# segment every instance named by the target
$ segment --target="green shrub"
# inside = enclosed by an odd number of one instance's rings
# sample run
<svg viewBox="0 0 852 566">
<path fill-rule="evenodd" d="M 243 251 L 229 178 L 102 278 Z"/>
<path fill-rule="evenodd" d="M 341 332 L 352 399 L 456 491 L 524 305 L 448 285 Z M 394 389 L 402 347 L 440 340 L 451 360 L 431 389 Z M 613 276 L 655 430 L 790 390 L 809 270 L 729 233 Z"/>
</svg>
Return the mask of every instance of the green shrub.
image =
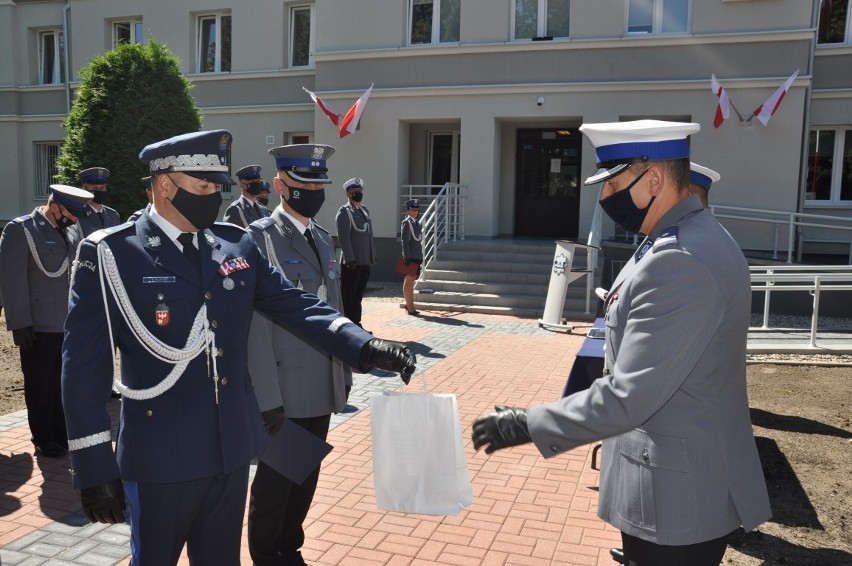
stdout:
<svg viewBox="0 0 852 566">
<path fill-rule="evenodd" d="M 66 136 L 57 161 L 59 183 L 78 186 L 77 175 L 80 170 L 97 165 L 110 169 L 108 205 L 117 209 L 123 220 L 147 203 L 142 178 L 148 175 L 148 169 L 139 161 L 138 154 L 145 145 L 176 135 L 200 130 L 201 114 L 190 92 L 192 85 L 181 73 L 179 59 L 164 45 L 150 39 L 144 44 L 121 44 L 115 49 L 93 59 L 81 72 L 82 81 L 77 91 L 71 111 L 65 121 Z"/>
</svg>

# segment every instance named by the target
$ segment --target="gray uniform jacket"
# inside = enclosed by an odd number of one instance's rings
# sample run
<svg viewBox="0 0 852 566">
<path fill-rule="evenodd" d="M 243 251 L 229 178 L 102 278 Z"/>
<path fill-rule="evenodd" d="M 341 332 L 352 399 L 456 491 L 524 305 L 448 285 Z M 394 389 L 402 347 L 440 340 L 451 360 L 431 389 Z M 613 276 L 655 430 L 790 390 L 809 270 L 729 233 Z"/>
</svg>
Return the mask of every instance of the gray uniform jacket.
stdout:
<svg viewBox="0 0 852 566">
<path fill-rule="evenodd" d="M 402 257 L 408 260 L 414 259 L 419 260 L 423 260 L 422 235 L 422 229 L 419 221 L 409 216 L 408 216 L 401 222 L 401 231 Z"/>
<path fill-rule="evenodd" d="M 94 232 L 101 229 L 117 226 L 123 223 L 118 212 L 114 209 L 104 205 L 99 213 L 90 207 L 90 214 L 86 217 L 82 216 L 78 217 L 78 222 L 81 228 L 84 237 L 87 237 Z"/>
<path fill-rule="evenodd" d="M 749 270 L 740 248 L 709 211 L 703 209 L 696 195 L 677 204 L 664 217 L 616 278 L 607 298 L 605 375 L 586 390 L 528 411 L 530 435 L 541 453 L 548 458 L 578 446 L 603 439 L 598 516 L 625 533 L 663 545 L 687 545 L 720 537 L 741 526 L 749 531 L 772 516 L 750 420 L 746 386 L 746 344 L 751 302 Z"/>
<path fill-rule="evenodd" d="M 352 370 L 340 361 L 315 348 L 255 311 L 249 336 L 248 355 L 248 366 L 261 412 L 283 405 L 286 417 L 297 418 L 315 417 L 342 411 L 346 405 L 345 385 L 352 385 Z M 326 230 L 315 224 L 312 231 L 321 259 L 321 264 L 306 239 L 279 206 L 272 212 L 272 216 L 252 223 L 248 228 L 264 256 L 281 269 L 294 285 L 315 294 L 323 282 L 327 289 L 327 302 L 336 309 L 342 310 L 338 265 L 334 258 L 334 247 L 330 235 Z"/>
<path fill-rule="evenodd" d="M 229 223 L 234 224 L 243 228 L 247 228 L 254 221 L 269 217 L 270 213 L 269 209 L 259 203 L 253 203 L 242 195 L 228 207 L 225 212 L 223 221 Z"/>
<path fill-rule="evenodd" d="M 71 265 L 81 238 L 79 228 L 76 224 L 66 230 L 67 242 L 56 228 L 52 226 L 37 207 L 30 215 L 18 217 L 7 224 L 0 237 L 0 290 L 5 310 L 8 330 L 15 330 L 32 326 L 35 332 L 63 332 L 67 311 Z M 31 252 L 26 234 L 31 236 L 37 255 L 37 259 Z M 58 275 L 51 278 L 50 273 Z"/>
<path fill-rule="evenodd" d="M 359 209 L 347 203 L 339 209 L 335 218 L 339 242 L 342 252 L 343 261 L 348 264 L 354 261 L 360 266 L 371 266 L 376 264 L 377 258 L 373 235 L 372 224 L 368 209 L 362 205 Z"/>
</svg>

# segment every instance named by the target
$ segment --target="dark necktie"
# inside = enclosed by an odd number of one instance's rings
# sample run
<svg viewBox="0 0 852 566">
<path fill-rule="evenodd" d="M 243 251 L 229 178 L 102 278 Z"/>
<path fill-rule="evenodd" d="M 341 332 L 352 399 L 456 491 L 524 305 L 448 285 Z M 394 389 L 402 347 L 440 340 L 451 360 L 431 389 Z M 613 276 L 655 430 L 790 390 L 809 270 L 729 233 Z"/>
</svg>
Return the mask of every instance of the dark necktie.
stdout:
<svg viewBox="0 0 852 566">
<path fill-rule="evenodd" d="M 259 206 L 257 203 L 254 203 L 253 206 L 254 211 L 258 218 L 263 218 L 263 215 Z"/>
<path fill-rule="evenodd" d="M 97 214 L 101 227 L 105 227 L 103 212 L 97 212 Z"/>
<path fill-rule="evenodd" d="M 314 239 L 310 228 L 307 228 L 304 234 L 309 244 L 313 250 L 321 266 L 320 255 Z"/>
<path fill-rule="evenodd" d="M 195 246 L 193 242 L 193 233 L 183 233 L 178 236 L 177 241 L 181 243 L 183 250 L 183 254 L 192 264 L 196 269 L 200 270 L 200 255 L 199 251 Z"/>
</svg>

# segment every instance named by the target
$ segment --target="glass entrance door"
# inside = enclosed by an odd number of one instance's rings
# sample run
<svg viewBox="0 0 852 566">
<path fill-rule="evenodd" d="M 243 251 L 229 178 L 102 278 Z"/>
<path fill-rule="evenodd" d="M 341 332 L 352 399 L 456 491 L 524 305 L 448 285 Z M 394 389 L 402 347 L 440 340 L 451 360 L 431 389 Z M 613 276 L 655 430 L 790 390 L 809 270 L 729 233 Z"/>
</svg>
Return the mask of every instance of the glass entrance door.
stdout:
<svg viewBox="0 0 852 566">
<path fill-rule="evenodd" d="M 573 239 L 578 237 L 579 224 L 581 143 L 582 137 L 576 128 L 560 129 L 522 129 L 517 132 L 516 178 L 515 187 L 515 235 L 525 237 L 547 237 Z"/>
</svg>

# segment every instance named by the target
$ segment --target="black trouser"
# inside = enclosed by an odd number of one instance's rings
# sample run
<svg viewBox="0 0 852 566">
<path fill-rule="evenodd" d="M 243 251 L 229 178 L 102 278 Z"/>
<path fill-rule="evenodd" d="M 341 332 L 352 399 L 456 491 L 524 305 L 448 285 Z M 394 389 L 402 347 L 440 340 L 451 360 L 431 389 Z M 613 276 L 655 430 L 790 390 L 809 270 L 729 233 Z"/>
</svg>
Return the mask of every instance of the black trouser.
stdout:
<svg viewBox="0 0 852 566">
<path fill-rule="evenodd" d="M 62 364 L 61 355 L 64 334 L 51 332 L 35 332 L 36 342 L 32 348 L 20 351 L 21 368 L 24 378 L 25 401 L 28 413 L 28 420 L 34 444 L 42 447 L 54 442 L 67 447 L 67 436 L 65 419 L 61 396 L 61 372 Z"/>
<path fill-rule="evenodd" d="M 626 565 L 634 566 L 718 566 L 721 562 L 725 552 L 729 535 L 696 544 L 671 546 L 657 544 L 626 534 L 622 532 L 622 542 Z"/>
<path fill-rule="evenodd" d="M 352 321 L 360 326 L 362 313 L 362 307 L 361 303 L 371 272 L 371 267 L 358 265 L 354 270 L 346 267 L 342 268 L 341 283 L 341 290 L 344 315 Z"/>
<path fill-rule="evenodd" d="M 248 523 L 248 544 L 251 557 L 256 566 L 282 566 L 304 564 L 299 551 L 305 540 L 303 523 L 307 515 L 315 492 L 320 471 L 319 466 L 299 485 L 282 476 L 263 462 L 259 460 L 251 489 Z M 314 417 L 290 419 L 295 423 L 320 438 L 326 439 L 330 423 L 330 415 Z"/>
<path fill-rule="evenodd" d="M 150 483 L 124 482 L 129 504 L 129 520 L 131 527 L 131 566 L 163 566 L 176 565 L 185 544 L 190 564 L 202 566 L 240 566 L 241 539 L 249 466 L 245 465 L 232 473 L 178 483 Z"/>
</svg>

